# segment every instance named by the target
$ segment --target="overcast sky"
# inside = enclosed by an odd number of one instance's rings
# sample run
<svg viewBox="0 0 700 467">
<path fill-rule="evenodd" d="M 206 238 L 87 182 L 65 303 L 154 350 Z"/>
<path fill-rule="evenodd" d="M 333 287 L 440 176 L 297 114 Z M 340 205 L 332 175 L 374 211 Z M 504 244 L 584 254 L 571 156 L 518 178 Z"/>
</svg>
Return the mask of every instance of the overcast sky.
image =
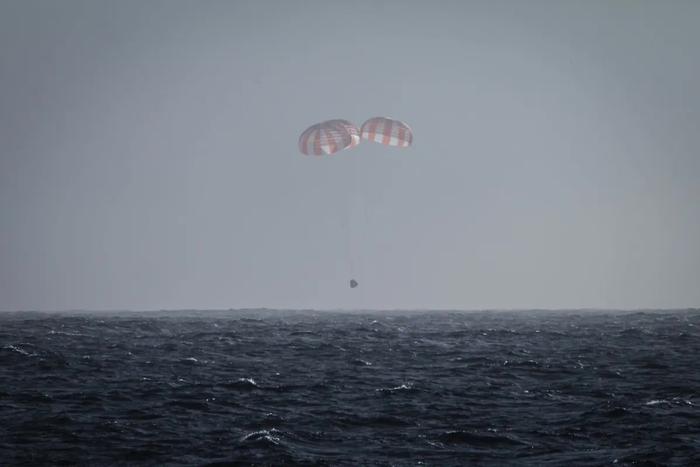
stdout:
<svg viewBox="0 0 700 467">
<path fill-rule="evenodd" d="M 687 307 L 700 305 L 700 1 L 339 1 L 195 1 L 1 0 L 0 5 L 0 310 L 215 308 L 243 307 L 384 308 Z M 307 126 L 325 119 L 342 118 L 358 123 L 381 114 L 407 121 L 414 130 L 414 147 L 401 150 L 367 142 L 329 159 L 299 154 L 296 139 Z M 361 284 L 356 290 L 347 286 L 352 276 Z"/>
</svg>

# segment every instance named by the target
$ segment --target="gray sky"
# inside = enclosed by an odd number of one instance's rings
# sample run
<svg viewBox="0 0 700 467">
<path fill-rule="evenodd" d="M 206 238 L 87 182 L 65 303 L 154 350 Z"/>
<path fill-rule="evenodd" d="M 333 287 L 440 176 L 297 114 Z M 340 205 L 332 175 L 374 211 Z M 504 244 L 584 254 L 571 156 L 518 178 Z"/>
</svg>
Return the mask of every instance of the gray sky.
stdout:
<svg viewBox="0 0 700 467">
<path fill-rule="evenodd" d="M 376 308 L 681 307 L 700 305 L 700 54 L 699 1 L 291 1 L 64 1 L 4 0 L 0 2 L 0 309 L 125 309 L 257 307 Z M 368 143 L 329 159 L 304 157 L 297 151 L 297 137 L 307 126 L 328 118 L 346 118 L 358 124 L 377 114 L 406 120 L 414 129 L 414 147 L 401 150 Z M 350 276 L 359 279 L 360 288 L 348 289 Z"/>
</svg>

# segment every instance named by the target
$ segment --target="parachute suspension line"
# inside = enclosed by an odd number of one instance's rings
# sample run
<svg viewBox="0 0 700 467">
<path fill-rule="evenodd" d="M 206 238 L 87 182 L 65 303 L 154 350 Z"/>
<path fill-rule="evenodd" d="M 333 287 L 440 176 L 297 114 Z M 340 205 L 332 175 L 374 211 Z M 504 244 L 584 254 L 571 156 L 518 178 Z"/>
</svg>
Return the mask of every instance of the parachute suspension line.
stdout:
<svg viewBox="0 0 700 467">
<path fill-rule="evenodd" d="M 366 160 L 360 156 L 352 159 L 352 172 L 353 188 L 352 192 L 353 208 L 353 262 L 354 270 L 352 274 L 351 288 L 355 288 L 352 301 L 354 310 L 363 310 L 366 306 L 366 298 L 367 282 L 365 262 L 367 238 L 369 234 L 366 215 L 366 194 L 365 173 L 362 171 L 366 164 Z"/>
<path fill-rule="evenodd" d="M 365 263 L 367 242 L 369 233 L 369 228 L 367 220 L 366 193 L 364 189 L 357 189 L 357 199 L 358 211 L 356 223 L 357 225 L 357 232 L 356 237 L 358 246 L 357 259 L 357 266 L 358 270 L 357 274 L 364 276 L 366 273 L 366 267 Z M 362 289 L 364 292 L 365 288 Z"/>
<path fill-rule="evenodd" d="M 350 227 L 349 231 L 350 235 L 350 243 L 351 247 L 350 254 L 350 279 L 360 282 L 357 275 L 361 272 L 357 269 L 361 266 L 358 260 L 359 245 L 358 240 L 358 234 L 361 230 L 357 220 L 357 198 L 360 191 L 358 185 L 358 160 L 352 157 L 349 161 L 351 165 L 350 176 L 350 187 L 348 199 Z"/>
<path fill-rule="evenodd" d="M 349 189 L 342 195 L 345 197 L 344 229 L 346 248 L 346 272 L 351 280 L 354 276 L 355 272 L 353 244 L 352 239 L 352 233 L 353 227 L 352 223 L 353 205 L 353 199 L 354 181 L 353 183 L 354 174 L 350 174 L 348 182 Z"/>
<path fill-rule="evenodd" d="M 362 287 L 363 278 L 361 276 L 364 270 L 362 249 L 363 247 L 363 239 L 366 228 L 364 224 L 362 215 L 364 211 L 363 204 L 362 188 L 359 182 L 360 180 L 362 159 L 350 156 L 347 161 L 350 165 L 348 172 L 348 184 L 349 188 L 346 193 L 347 199 L 348 225 L 349 225 L 347 237 L 348 239 L 348 279 L 350 288 Z"/>
</svg>

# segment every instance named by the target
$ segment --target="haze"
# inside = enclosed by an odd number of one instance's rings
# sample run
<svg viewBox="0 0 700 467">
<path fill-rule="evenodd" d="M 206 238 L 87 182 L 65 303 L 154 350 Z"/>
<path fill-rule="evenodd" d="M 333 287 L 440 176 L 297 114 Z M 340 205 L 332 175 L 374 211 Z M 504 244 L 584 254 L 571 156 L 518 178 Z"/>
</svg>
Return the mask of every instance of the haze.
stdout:
<svg viewBox="0 0 700 467">
<path fill-rule="evenodd" d="M 4 0 L 0 5 L 0 309 L 137 309 L 269 307 L 296 308 L 627 308 L 684 307 L 700 305 L 700 154 L 700 53 L 700 1 L 482 1 L 73 1 Z M 402 151 L 368 143 L 329 159 L 300 155 L 296 139 L 307 126 L 325 119 L 344 118 L 359 124 L 377 114 L 408 121 L 415 133 L 414 147 Z M 347 285 L 353 276 L 361 285 L 355 290 Z"/>
</svg>

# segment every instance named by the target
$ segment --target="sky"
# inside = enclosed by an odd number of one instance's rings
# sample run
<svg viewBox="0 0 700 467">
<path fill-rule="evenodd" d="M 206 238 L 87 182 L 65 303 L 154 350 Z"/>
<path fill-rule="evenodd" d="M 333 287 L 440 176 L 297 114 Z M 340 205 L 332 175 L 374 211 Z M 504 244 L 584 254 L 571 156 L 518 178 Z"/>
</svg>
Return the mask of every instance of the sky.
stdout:
<svg viewBox="0 0 700 467">
<path fill-rule="evenodd" d="M 670 308 L 700 306 L 700 52 L 700 2 L 623 0 L 565 1 L 431 1 L 263 0 L 240 1 L 122 0 L 3 0 L 0 4 L 0 310 L 232 308 L 253 307 L 335 309 Z M 414 146 L 404 150 L 367 142 L 332 157 L 306 157 L 297 150 L 298 135 L 311 124 L 335 117 L 358 123 L 378 115 L 404 120 L 414 129 Z M 361 285 L 350 290 L 350 277 Z"/>
</svg>

